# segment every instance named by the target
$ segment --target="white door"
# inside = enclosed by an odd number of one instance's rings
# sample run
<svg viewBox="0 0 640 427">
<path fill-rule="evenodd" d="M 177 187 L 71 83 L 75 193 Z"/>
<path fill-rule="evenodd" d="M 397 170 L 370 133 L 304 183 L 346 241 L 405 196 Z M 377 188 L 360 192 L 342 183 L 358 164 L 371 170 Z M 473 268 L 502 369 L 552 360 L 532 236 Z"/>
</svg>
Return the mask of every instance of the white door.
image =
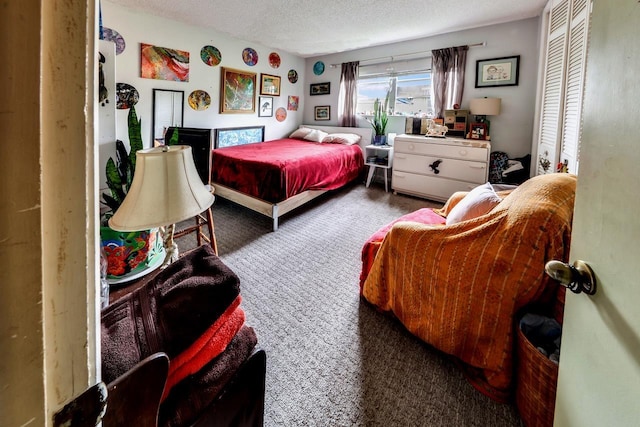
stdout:
<svg viewBox="0 0 640 427">
<path fill-rule="evenodd" d="M 555 415 L 555 426 L 639 426 L 640 422 L 640 222 L 638 214 L 640 207 L 640 6 L 638 0 L 595 0 L 593 8 L 586 76 L 580 165 L 572 239 L 571 260 L 582 259 L 594 269 L 598 282 L 598 290 L 595 296 L 567 294 Z"/>
</svg>

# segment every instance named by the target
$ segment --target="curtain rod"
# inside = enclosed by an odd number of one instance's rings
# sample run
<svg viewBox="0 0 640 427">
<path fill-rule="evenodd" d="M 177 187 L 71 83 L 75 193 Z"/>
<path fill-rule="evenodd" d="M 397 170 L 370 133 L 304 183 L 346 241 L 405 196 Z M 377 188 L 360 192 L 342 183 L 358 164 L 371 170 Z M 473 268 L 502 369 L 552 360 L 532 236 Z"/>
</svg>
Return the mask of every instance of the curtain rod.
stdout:
<svg viewBox="0 0 640 427">
<path fill-rule="evenodd" d="M 359 62 L 364 62 L 380 60 L 390 58 L 392 63 L 395 59 L 407 56 L 411 56 L 419 54 L 431 54 L 431 51 L 421 51 L 419 52 L 407 53 L 395 55 L 390 55 L 381 57 L 365 59 Z M 468 45 L 469 47 L 473 47 L 486 46 L 486 42 L 481 42 L 477 43 Z M 330 68 L 334 68 L 342 64 L 340 63 L 336 64 L 330 64 Z"/>
</svg>

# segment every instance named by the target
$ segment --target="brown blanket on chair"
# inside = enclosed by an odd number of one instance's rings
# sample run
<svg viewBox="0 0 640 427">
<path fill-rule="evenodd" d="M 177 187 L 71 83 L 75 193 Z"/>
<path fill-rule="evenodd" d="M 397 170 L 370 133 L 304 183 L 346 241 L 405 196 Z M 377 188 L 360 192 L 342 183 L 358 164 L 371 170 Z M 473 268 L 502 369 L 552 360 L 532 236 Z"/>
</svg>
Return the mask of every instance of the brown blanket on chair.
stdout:
<svg viewBox="0 0 640 427">
<path fill-rule="evenodd" d="M 435 228 L 424 224 L 405 222 L 396 223 L 388 233 L 377 255 L 362 290 L 365 299 L 384 311 L 391 311 L 408 330 L 426 342 L 479 370 L 482 375 L 474 385 L 497 400 L 504 400 L 511 384 L 514 335 L 514 317 L 520 308 L 554 293 L 556 285 L 547 286 L 551 282 L 544 272 L 545 262 L 554 259 L 566 261 L 568 257 L 576 178 L 567 173 L 532 178 L 516 189 L 489 213 L 478 218 L 448 226 Z"/>
<path fill-rule="evenodd" d="M 102 311 L 102 369 L 103 381 L 109 383 L 127 371 L 144 358 L 159 351 L 166 352 L 170 359 L 182 352 L 201 336 L 222 314 L 236 298 L 240 291 L 239 279 L 214 253 L 210 246 L 204 245 L 190 252 L 158 273 L 146 285 L 113 303 Z"/>
</svg>

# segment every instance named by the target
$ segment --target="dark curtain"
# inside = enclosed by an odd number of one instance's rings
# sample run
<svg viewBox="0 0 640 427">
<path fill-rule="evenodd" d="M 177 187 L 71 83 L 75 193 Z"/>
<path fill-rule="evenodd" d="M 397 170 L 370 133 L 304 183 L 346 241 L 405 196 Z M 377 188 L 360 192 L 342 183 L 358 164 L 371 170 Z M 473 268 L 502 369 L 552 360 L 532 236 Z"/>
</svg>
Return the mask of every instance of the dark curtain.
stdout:
<svg viewBox="0 0 640 427">
<path fill-rule="evenodd" d="M 359 71 L 359 61 L 342 63 L 338 103 L 338 126 L 356 127 L 357 87 L 357 83 Z"/>
<path fill-rule="evenodd" d="M 456 104 L 461 105 L 463 93 L 467 51 L 469 46 L 459 46 L 441 49 L 432 50 L 432 81 L 434 97 L 434 107 L 435 117 L 443 118 L 444 110 L 452 108 Z"/>
</svg>

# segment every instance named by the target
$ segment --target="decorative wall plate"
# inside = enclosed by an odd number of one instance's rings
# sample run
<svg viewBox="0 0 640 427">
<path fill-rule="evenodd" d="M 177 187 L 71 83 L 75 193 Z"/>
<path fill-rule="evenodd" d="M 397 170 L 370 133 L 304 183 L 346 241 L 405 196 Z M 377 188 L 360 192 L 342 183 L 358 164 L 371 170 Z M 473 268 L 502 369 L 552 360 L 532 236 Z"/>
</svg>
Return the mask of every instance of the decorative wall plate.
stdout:
<svg viewBox="0 0 640 427">
<path fill-rule="evenodd" d="M 211 97 L 206 91 L 202 90 L 195 90 L 189 95 L 188 99 L 188 103 L 190 107 L 194 110 L 199 111 L 203 111 L 209 108 L 211 101 Z"/>
<path fill-rule="evenodd" d="M 276 69 L 279 68 L 279 67 L 281 63 L 281 59 L 278 53 L 274 52 L 271 52 L 269 56 L 269 64 L 272 68 Z"/>
<path fill-rule="evenodd" d="M 249 66 L 255 66 L 258 62 L 258 54 L 254 49 L 250 48 L 245 48 L 242 53 L 242 57 L 245 64 Z"/>
<path fill-rule="evenodd" d="M 322 75 L 325 69 L 325 65 L 322 61 L 318 61 L 314 64 L 313 69 L 313 71 L 315 75 Z"/>
<path fill-rule="evenodd" d="M 277 109 L 275 114 L 276 118 L 277 121 L 281 122 L 285 120 L 287 116 L 287 112 L 285 108 L 281 107 Z"/>
<path fill-rule="evenodd" d="M 290 82 L 291 83 L 295 84 L 298 80 L 298 74 L 296 70 L 292 69 L 288 71 L 288 79 Z"/>
<path fill-rule="evenodd" d="M 201 49 L 200 56 L 204 63 L 210 66 L 215 66 L 221 63 L 221 52 L 215 47 L 210 45 L 206 45 Z"/>
<path fill-rule="evenodd" d="M 124 39 L 117 31 L 107 27 L 102 27 L 102 39 L 108 41 L 114 42 L 116 49 L 116 55 L 120 54 L 126 49 L 126 44 Z"/>
<path fill-rule="evenodd" d="M 133 105 L 137 104 L 139 98 L 139 94 L 136 88 L 129 84 L 125 83 L 116 83 L 116 109 L 129 109 Z"/>
</svg>

